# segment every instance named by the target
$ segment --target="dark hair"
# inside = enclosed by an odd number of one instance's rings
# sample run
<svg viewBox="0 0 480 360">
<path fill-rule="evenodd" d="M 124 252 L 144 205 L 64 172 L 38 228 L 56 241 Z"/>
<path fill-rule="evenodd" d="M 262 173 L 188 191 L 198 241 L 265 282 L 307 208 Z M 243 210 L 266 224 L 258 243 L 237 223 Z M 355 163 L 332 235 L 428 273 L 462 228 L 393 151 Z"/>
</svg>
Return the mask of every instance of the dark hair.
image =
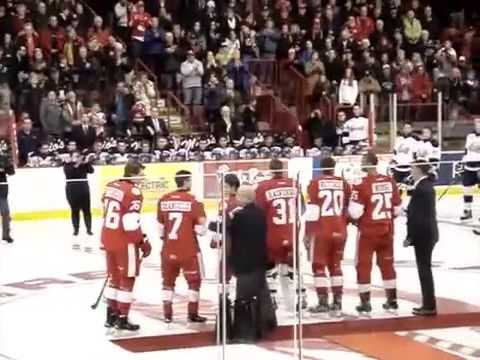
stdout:
<svg viewBox="0 0 480 360">
<path fill-rule="evenodd" d="M 282 177 L 283 164 L 281 160 L 277 159 L 272 159 L 269 166 L 270 169 L 273 173 L 273 177 Z"/>
<path fill-rule="evenodd" d="M 238 177 L 234 174 L 227 174 L 224 179 L 224 182 L 230 186 L 231 187 L 237 189 L 240 187 L 240 182 Z"/>
<path fill-rule="evenodd" d="M 423 175 L 429 175 L 431 170 L 431 166 L 426 160 L 420 159 L 421 160 L 417 160 L 412 166 L 417 168 L 421 171 Z"/>
<path fill-rule="evenodd" d="M 331 174 L 333 174 L 335 170 L 336 162 L 332 157 L 326 157 L 321 160 L 321 164 L 320 165 L 324 173 Z"/>
<path fill-rule="evenodd" d="M 181 170 L 177 172 L 175 176 L 175 182 L 178 188 L 180 188 L 184 186 L 186 181 L 190 180 L 191 176 L 192 175 L 190 171 L 185 170 Z"/>
<path fill-rule="evenodd" d="M 378 160 L 377 155 L 372 151 L 368 151 L 364 156 L 364 157 L 369 165 L 376 166 L 377 166 L 378 162 Z"/>
</svg>

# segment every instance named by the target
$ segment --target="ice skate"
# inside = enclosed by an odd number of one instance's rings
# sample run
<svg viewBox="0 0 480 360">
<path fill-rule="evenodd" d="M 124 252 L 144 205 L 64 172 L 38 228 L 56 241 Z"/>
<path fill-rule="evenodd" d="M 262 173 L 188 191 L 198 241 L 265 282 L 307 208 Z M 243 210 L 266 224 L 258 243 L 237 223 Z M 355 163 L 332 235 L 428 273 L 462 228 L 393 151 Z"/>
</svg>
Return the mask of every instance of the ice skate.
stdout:
<svg viewBox="0 0 480 360">
<path fill-rule="evenodd" d="M 117 314 L 112 308 L 108 307 L 107 308 L 106 318 L 105 325 L 103 325 L 107 328 L 111 328 L 115 326 L 116 321 L 118 320 L 118 316 Z"/>
<path fill-rule="evenodd" d="M 309 312 L 313 314 L 323 314 L 328 313 L 329 309 L 328 300 L 326 296 L 323 296 L 319 298 L 319 301 L 317 305 L 308 309 Z"/>
<path fill-rule="evenodd" d="M 119 316 L 116 322 L 115 323 L 115 328 L 118 330 L 137 331 L 140 329 L 140 326 L 136 324 L 131 323 L 126 316 Z"/>
<path fill-rule="evenodd" d="M 197 314 L 193 314 L 188 316 L 188 321 L 194 323 L 205 323 L 207 320 L 207 318 L 199 315 Z"/>
<path fill-rule="evenodd" d="M 360 305 L 356 306 L 356 311 L 360 314 L 358 315 L 370 316 L 370 315 L 372 311 L 372 307 L 370 301 L 362 301 Z"/>
</svg>

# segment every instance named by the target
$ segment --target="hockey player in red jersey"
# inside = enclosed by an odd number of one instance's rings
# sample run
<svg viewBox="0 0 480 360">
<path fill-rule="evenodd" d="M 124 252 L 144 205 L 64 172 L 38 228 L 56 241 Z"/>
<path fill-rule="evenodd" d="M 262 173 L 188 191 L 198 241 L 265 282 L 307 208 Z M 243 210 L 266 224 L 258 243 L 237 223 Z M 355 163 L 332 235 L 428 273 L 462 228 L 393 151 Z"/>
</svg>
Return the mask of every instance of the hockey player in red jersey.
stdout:
<svg viewBox="0 0 480 360">
<path fill-rule="evenodd" d="M 362 159 L 362 164 L 367 174 L 358 184 L 354 184 L 351 199 L 349 205 L 349 214 L 352 219 L 357 222 L 358 230 L 357 261 L 356 265 L 357 273 L 357 279 L 361 303 L 356 310 L 361 313 L 370 313 L 372 309 L 370 301 L 370 283 L 373 254 L 376 254 L 377 263 L 380 269 L 386 293 L 387 301 L 383 306 L 385 310 L 394 310 L 398 309 L 396 289 L 396 273 L 394 267 L 394 255 L 393 251 L 394 231 L 393 223 L 395 218 L 400 212 L 401 199 L 395 181 L 389 176 L 377 174 L 376 168 L 378 161 L 377 156 L 371 152 L 364 155 Z"/>
<path fill-rule="evenodd" d="M 107 185 L 103 198 L 104 214 L 101 241 L 106 251 L 106 259 L 109 282 L 108 287 L 104 290 L 108 305 L 107 310 L 107 318 L 105 326 L 110 327 L 114 326 L 119 329 L 134 331 L 139 330 L 139 326 L 128 321 L 128 316 L 132 299 L 132 292 L 136 278 L 139 274 L 139 268 L 142 257 L 146 257 L 151 253 L 151 248 L 142 231 L 140 223 L 140 215 L 143 199 L 138 183 L 143 176 L 144 166 L 136 160 L 129 160 L 125 166 L 124 179 L 111 182 Z"/>
<path fill-rule="evenodd" d="M 297 204 L 297 199 L 298 193 L 295 181 L 289 178 L 284 175 L 283 163 L 277 159 L 273 159 L 270 163 L 270 169 L 272 172 L 272 179 L 263 181 L 258 184 L 256 191 L 256 204 L 265 211 L 267 220 L 267 248 L 270 266 L 267 275 L 267 280 L 274 303 L 276 304 L 277 280 L 279 273 L 277 265 L 281 265 L 280 273 L 282 284 L 286 284 L 290 285 L 293 281 L 293 242 L 295 238 Z M 302 293 L 302 308 L 307 306 L 305 289 L 301 289 Z"/>
<path fill-rule="evenodd" d="M 321 165 L 323 175 L 311 181 L 308 188 L 309 201 L 306 214 L 306 245 L 310 250 L 314 279 L 314 283 L 318 297 L 318 305 L 309 310 L 313 313 L 324 313 L 330 310 L 338 314 L 342 309 L 343 275 L 341 267 L 347 232 L 347 215 L 348 203 L 351 193 L 350 185 L 342 178 L 334 175 L 335 160 L 330 157 L 322 160 Z M 329 307 L 328 298 L 329 284 L 333 295 L 333 303 Z M 330 285 L 326 275 L 327 268 L 330 278 Z"/>
<path fill-rule="evenodd" d="M 164 319 L 167 323 L 172 321 L 173 312 L 172 305 L 175 283 L 181 269 L 189 286 L 188 303 L 188 320 L 192 322 L 205 322 L 206 318 L 198 315 L 199 293 L 201 282 L 201 256 L 197 236 L 205 235 L 207 231 L 205 210 L 203 204 L 197 201 L 193 195 L 189 193 L 191 186 L 191 172 L 181 170 L 176 173 L 175 178 L 177 190 L 163 196 L 158 203 L 157 219 L 159 224 L 159 232 L 163 242 L 161 257 L 161 262 L 163 281 L 163 295 Z"/>
</svg>

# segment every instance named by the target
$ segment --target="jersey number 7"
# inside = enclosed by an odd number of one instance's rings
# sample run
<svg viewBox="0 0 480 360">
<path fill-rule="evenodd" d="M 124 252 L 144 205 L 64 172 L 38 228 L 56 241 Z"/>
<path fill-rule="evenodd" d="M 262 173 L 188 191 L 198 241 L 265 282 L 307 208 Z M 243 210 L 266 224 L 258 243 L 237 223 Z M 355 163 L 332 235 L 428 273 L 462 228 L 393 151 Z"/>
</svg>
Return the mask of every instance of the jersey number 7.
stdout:
<svg viewBox="0 0 480 360">
<path fill-rule="evenodd" d="M 183 218 L 183 214 L 178 212 L 170 212 L 172 213 L 168 213 L 168 217 L 170 228 L 170 230 L 168 234 L 168 239 L 171 240 L 178 240 L 178 232 L 180 228 Z"/>
</svg>

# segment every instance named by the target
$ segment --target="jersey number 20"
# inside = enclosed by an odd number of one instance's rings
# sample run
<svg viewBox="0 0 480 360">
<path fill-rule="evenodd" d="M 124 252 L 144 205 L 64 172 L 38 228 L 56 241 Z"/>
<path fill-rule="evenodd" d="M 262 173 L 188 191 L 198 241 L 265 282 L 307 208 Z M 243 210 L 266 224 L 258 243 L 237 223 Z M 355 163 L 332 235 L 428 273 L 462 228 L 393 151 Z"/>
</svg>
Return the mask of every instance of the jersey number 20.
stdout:
<svg viewBox="0 0 480 360">
<path fill-rule="evenodd" d="M 321 190 L 319 193 L 319 198 L 323 199 L 321 211 L 321 217 L 336 216 L 341 216 L 343 211 L 344 195 L 343 191 L 335 190 Z"/>
</svg>

